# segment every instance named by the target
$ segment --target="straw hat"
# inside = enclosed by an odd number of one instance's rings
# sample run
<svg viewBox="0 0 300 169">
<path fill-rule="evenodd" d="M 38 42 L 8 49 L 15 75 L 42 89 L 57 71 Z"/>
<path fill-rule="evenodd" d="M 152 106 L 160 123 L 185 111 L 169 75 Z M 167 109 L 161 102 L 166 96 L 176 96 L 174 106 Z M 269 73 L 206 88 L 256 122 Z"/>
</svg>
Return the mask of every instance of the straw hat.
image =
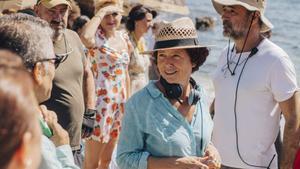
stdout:
<svg viewBox="0 0 300 169">
<path fill-rule="evenodd" d="M 222 15 L 224 6 L 228 6 L 239 5 L 245 7 L 247 10 L 252 11 L 259 11 L 260 13 L 260 18 L 263 23 L 263 24 L 261 28 L 261 32 L 266 32 L 272 29 L 273 27 L 272 23 L 265 17 L 264 13 L 266 4 L 265 0 L 212 0 L 213 5 L 217 12 L 221 15 Z"/>
<path fill-rule="evenodd" d="M 49 9 L 54 7 L 58 5 L 64 4 L 70 7 L 71 9 L 71 6 L 69 0 L 38 0 L 37 3 L 37 4 L 41 4 L 47 8 Z"/>
<path fill-rule="evenodd" d="M 105 7 L 108 6 L 112 6 L 112 10 L 115 10 L 110 12 L 120 12 L 122 13 L 123 11 L 122 6 L 123 2 L 120 0 L 98 0 L 95 5 L 95 11 L 94 11 L 95 13 L 99 11 L 100 9 Z"/>
<path fill-rule="evenodd" d="M 162 22 L 158 23 L 159 26 L 157 34 L 155 36 L 155 42 L 154 49 L 151 51 L 143 52 L 146 53 L 152 53 L 159 50 L 178 49 L 196 48 L 200 48 L 209 47 L 207 46 L 201 45 L 198 40 L 197 32 L 195 28 L 195 26 L 190 18 L 186 17 L 182 17 L 171 22 Z"/>
</svg>

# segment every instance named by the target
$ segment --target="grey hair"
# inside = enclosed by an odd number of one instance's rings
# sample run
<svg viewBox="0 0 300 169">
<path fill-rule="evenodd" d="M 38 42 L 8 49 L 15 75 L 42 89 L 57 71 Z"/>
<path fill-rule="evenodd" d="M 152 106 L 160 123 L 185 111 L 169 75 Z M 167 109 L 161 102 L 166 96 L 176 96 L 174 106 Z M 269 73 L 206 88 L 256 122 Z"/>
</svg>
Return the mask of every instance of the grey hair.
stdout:
<svg viewBox="0 0 300 169">
<path fill-rule="evenodd" d="M 18 13 L 19 14 L 15 14 L 7 15 L 0 17 L 0 49 L 5 49 L 17 54 L 23 59 L 24 64 L 28 70 L 32 70 L 35 64 L 38 60 L 56 57 L 54 55 L 53 46 L 52 42 L 53 32 L 48 23 L 37 17 L 31 16 L 26 14 L 22 14 Z"/>
</svg>

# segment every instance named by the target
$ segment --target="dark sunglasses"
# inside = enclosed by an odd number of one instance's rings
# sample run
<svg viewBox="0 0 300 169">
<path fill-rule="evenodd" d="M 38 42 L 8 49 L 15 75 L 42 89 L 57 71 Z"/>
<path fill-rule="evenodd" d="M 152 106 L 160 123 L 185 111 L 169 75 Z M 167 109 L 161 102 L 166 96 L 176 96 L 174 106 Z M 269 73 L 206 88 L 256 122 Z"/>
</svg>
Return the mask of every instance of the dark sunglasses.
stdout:
<svg viewBox="0 0 300 169">
<path fill-rule="evenodd" d="M 62 60 L 62 58 L 57 56 L 55 58 L 51 58 L 41 59 L 36 61 L 33 66 L 33 68 L 35 64 L 39 62 L 40 62 L 54 61 L 55 70 L 57 67 L 58 67 Z"/>
</svg>

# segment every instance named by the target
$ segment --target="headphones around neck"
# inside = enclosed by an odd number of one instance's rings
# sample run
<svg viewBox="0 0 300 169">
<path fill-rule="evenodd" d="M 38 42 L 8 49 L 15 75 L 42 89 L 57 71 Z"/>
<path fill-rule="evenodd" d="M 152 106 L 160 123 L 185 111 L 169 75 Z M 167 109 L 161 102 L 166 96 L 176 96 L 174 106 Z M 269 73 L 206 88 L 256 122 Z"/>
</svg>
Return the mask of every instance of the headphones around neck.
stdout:
<svg viewBox="0 0 300 169">
<path fill-rule="evenodd" d="M 172 99 L 176 99 L 178 102 L 182 104 L 182 101 L 180 100 L 180 96 L 182 96 L 183 92 L 183 87 L 179 84 L 174 83 L 172 84 L 168 83 L 161 75 L 160 80 L 159 80 L 165 90 L 166 96 L 167 98 Z M 191 105 L 196 105 L 199 100 L 200 100 L 201 96 L 201 94 L 199 90 L 200 87 L 197 85 L 196 81 L 192 78 L 190 78 L 189 82 L 191 83 L 192 87 L 192 88 L 189 94 L 188 99 L 188 104 Z"/>
</svg>

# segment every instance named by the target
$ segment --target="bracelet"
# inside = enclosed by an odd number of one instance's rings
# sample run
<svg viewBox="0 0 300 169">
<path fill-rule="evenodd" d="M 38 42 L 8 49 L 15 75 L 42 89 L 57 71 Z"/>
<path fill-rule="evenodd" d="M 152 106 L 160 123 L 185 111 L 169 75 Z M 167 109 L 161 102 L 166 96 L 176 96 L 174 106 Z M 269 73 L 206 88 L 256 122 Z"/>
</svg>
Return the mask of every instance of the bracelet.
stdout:
<svg viewBox="0 0 300 169">
<path fill-rule="evenodd" d="M 97 113 L 97 110 L 91 109 L 86 109 L 84 113 L 84 116 L 92 117 L 93 116 Z"/>
</svg>

